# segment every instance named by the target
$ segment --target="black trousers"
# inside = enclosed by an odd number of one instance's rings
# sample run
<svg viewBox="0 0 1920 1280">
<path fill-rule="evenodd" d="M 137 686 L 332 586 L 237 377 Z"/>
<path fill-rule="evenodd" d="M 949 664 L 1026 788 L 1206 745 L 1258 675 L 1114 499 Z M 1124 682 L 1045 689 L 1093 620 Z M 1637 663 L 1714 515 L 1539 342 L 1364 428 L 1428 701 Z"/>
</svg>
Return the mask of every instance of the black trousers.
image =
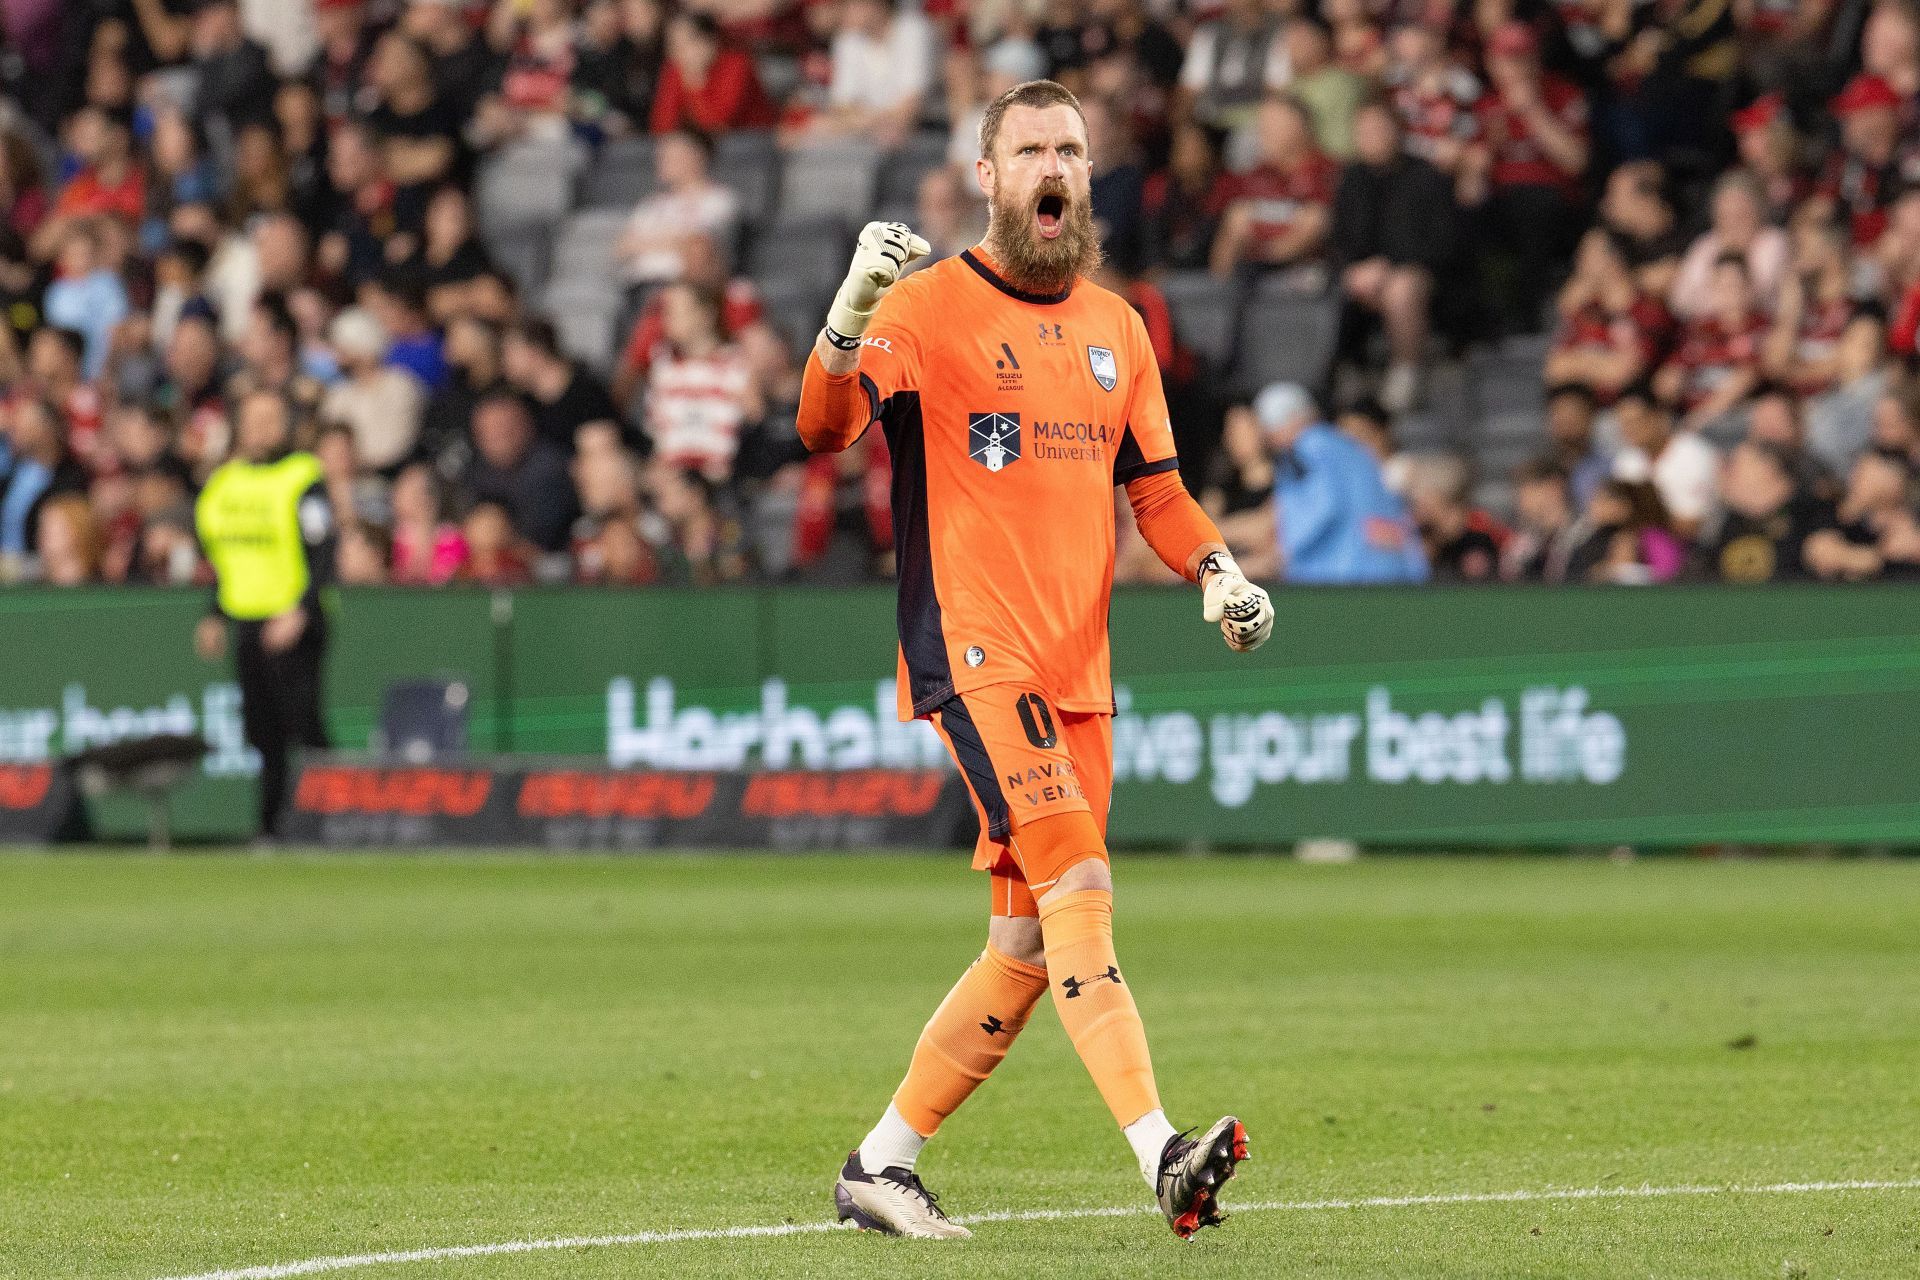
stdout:
<svg viewBox="0 0 1920 1280">
<path fill-rule="evenodd" d="M 1482 248 L 1494 258 L 1502 259 L 1512 274 L 1489 302 L 1505 333 L 1535 333 L 1542 327 L 1547 296 L 1561 283 L 1561 268 L 1571 251 L 1582 223 L 1575 216 L 1577 212 L 1558 189 L 1542 186 L 1516 186 L 1495 190 L 1482 212 Z"/>
<path fill-rule="evenodd" d="M 267 653 L 261 642 L 261 622 L 235 623 L 235 653 L 245 739 L 260 755 L 259 826 L 262 836 L 277 836 L 288 795 L 290 763 L 293 747 L 324 749 L 329 747 L 321 711 L 322 677 L 327 639 L 326 622 L 319 610 L 309 608 L 309 622 L 297 643 L 283 653 Z"/>
</svg>

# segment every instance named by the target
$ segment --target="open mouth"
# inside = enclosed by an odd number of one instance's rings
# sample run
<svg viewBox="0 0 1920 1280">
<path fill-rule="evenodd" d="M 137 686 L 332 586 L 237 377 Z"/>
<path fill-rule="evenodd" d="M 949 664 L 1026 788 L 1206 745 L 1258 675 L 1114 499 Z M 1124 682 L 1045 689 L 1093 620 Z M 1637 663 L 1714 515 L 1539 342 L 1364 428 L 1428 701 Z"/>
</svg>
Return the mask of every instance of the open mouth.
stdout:
<svg viewBox="0 0 1920 1280">
<path fill-rule="evenodd" d="M 1058 236 L 1062 230 L 1065 205 L 1065 197 L 1057 194 L 1045 194 L 1040 197 L 1036 206 L 1036 222 L 1042 239 L 1052 239 Z"/>
</svg>

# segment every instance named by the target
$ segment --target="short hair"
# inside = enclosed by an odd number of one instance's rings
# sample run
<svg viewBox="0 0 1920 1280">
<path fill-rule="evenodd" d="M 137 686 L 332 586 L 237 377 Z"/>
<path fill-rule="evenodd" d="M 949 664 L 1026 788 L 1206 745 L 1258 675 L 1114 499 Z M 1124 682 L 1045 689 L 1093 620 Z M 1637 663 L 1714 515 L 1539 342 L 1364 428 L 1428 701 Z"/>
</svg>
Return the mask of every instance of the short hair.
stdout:
<svg viewBox="0 0 1920 1280">
<path fill-rule="evenodd" d="M 85 350 L 85 336 L 77 330 L 60 326 L 46 325 L 36 332 L 51 335 L 53 339 L 66 349 L 71 358 L 77 362 L 84 360 Z"/>
<path fill-rule="evenodd" d="M 476 419 L 482 411 L 494 406 L 506 406 L 512 408 L 523 422 L 531 423 L 531 412 L 526 400 L 518 393 L 508 388 L 499 387 L 485 393 L 477 400 L 471 414 Z"/>
<path fill-rule="evenodd" d="M 1392 417 L 1377 398 L 1365 396 L 1350 401 L 1339 409 L 1336 416 L 1341 418 L 1358 417 L 1372 424 L 1382 431 L 1390 432 L 1392 427 Z"/>
<path fill-rule="evenodd" d="M 284 295 L 278 292 L 263 292 L 256 300 L 255 309 L 265 320 L 271 330 L 277 335 L 283 337 L 292 345 L 298 345 L 298 326 Z"/>
<path fill-rule="evenodd" d="M 716 145 L 714 137 L 706 131 L 692 124 L 681 124 L 673 129 L 667 136 L 681 139 L 693 145 L 702 155 L 705 161 L 711 163 L 715 155 Z"/>
<path fill-rule="evenodd" d="M 177 258 L 192 277 L 197 279 L 206 271 L 211 259 L 211 252 L 205 244 L 192 239 L 175 239 L 158 256 Z"/>
<path fill-rule="evenodd" d="M 1630 384 L 1616 395 L 1615 406 L 1617 407 L 1630 401 L 1639 403 L 1657 412 L 1665 413 L 1668 408 L 1656 393 L 1650 380 L 1643 378 Z"/>
<path fill-rule="evenodd" d="M 1390 121 L 1396 132 L 1404 131 L 1404 123 L 1392 99 L 1384 93 L 1371 92 L 1361 98 L 1354 109 L 1355 118 L 1361 113 L 1374 112 L 1384 113 Z"/>
<path fill-rule="evenodd" d="M 717 19 L 707 12 L 683 8 L 673 15 L 673 19 L 688 25 L 693 31 L 705 39 L 717 43 L 723 40 L 723 30 Z"/>
<path fill-rule="evenodd" d="M 1331 24 L 1318 14 L 1311 12 L 1303 12 L 1290 21 L 1289 26 L 1310 29 L 1330 44 L 1334 38 L 1334 32 Z"/>
<path fill-rule="evenodd" d="M 1748 438 L 1740 441 L 1736 448 L 1750 450 L 1765 458 L 1777 471 L 1782 478 L 1790 482 L 1796 482 L 1795 458 L 1788 449 L 1773 441 Z"/>
<path fill-rule="evenodd" d="M 561 346 L 556 327 L 551 321 L 536 317 L 528 317 L 517 322 L 511 329 L 511 336 L 549 356 L 558 357 L 561 353 Z"/>
<path fill-rule="evenodd" d="M 1007 109 L 1017 106 L 1044 108 L 1064 105 L 1072 108 L 1085 128 L 1085 114 L 1077 97 L 1063 85 L 1051 80 L 1042 79 L 1024 82 L 1005 91 L 987 107 L 980 126 L 980 154 L 982 159 L 990 159 Z"/>
<path fill-rule="evenodd" d="M 415 313 L 424 313 L 427 308 L 429 289 L 424 273 L 417 269 L 403 267 L 376 278 L 375 286 L 393 301 Z"/>
<path fill-rule="evenodd" d="M 1516 486 L 1532 483 L 1551 483 L 1570 488 L 1571 480 L 1567 467 L 1557 458 L 1551 455 L 1540 455 L 1522 462 L 1515 469 L 1513 478 Z"/>
<path fill-rule="evenodd" d="M 1915 477 L 1917 469 L 1913 458 L 1902 450 L 1888 446 L 1872 446 L 1861 455 L 1862 458 L 1872 458 L 1895 467 L 1900 471 L 1904 482 L 1911 485 Z"/>
<path fill-rule="evenodd" d="M 1590 411 L 1598 408 L 1598 397 L 1592 387 L 1584 383 L 1570 381 L 1553 384 L 1546 389 L 1545 398 L 1547 402 L 1563 398 L 1572 398 L 1578 400 Z"/>
<path fill-rule="evenodd" d="M 719 286 L 688 280 L 679 280 L 669 287 L 686 293 L 700 309 L 708 315 L 717 326 L 724 327 L 725 293 Z"/>
</svg>

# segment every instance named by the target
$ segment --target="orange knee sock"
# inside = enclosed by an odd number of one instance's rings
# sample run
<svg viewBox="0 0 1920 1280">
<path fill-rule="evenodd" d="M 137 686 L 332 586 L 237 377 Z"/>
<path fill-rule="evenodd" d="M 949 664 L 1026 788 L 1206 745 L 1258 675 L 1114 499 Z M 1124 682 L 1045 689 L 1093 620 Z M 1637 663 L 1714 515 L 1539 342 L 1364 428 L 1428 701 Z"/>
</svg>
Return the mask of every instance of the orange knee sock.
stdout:
<svg viewBox="0 0 1920 1280">
<path fill-rule="evenodd" d="M 1123 1128 L 1160 1107 L 1146 1036 L 1136 1004 L 1118 969 L 1112 935 L 1112 894 L 1104 890 L 1080 890 L 1040 902 L 1039 911 L 1055 1007 L 1071 1040 L 1119 1125 Z"/>
<path fill-rule="evenodd" d="M 945 1118 L 954 1112 L 1003 1060 L 1012 1042 L 1047 987 L 1047 970 L 1016 961 L 988 946 L 963 975 L 923 1029 L 906 1076 L 892 1100 L 900 1116 L 922 1137 L 931 1137 Z"/>
</svg>

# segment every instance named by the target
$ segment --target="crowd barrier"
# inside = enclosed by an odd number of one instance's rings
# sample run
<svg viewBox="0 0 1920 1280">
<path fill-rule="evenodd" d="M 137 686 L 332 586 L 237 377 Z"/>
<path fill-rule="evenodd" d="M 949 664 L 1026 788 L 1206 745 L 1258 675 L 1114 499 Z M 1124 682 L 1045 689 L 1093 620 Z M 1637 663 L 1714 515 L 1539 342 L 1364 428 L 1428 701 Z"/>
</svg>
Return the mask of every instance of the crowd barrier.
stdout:
<svg viewBox="0 0 1920 1280">
<path fill-rule="evenodd" d="M 1254 656 L 1231 655 L 1202 621 L 1194 592 L 1120 590 L 1111 607 L 1116 688 L 1114 843 L 1144 846 L 1283 846 L 1315 836 L 1429 846 L 1683 845 L 1706 842 L 1920 844 L 1920 593 L 1893 585 L 1782 588 L 1281 590 L 1275 641 Z M 339 594 L 327 691 L 329 727 L 338 748 L 368 750 L 386 686 L 409 677 L 451 677 L 467 685 L 471 767 L 493 771 L 518 807 L 527 775 L 566 757 L 598 775 L 712 774 L 737 809 L 753 774 L 876 771 L 905 779 L 947 763 L 928 726 L 894 721 L 891 590 L 365 589 Z M 174 834 L 186 840 L 244 836 L 257 761 L 244 743 L 229 669 L 194 657 L 191 634 L 206 597 L 196 590 L 0 590 L 0 766 L 0 839 L 41 839 L 32 807 L 60 794 L 59 771 L 36 768 L 98 743 L 149 732 L 198 732 L 213 749 L 173 806 Z M 820 826 L 686 826 L 673 840 L 860 842 L 886 833 L 841 816 Z M 498 827 L 503 841 L 623 847 L 656 842 L 646 826 L 622 835 L 571 816 Z M 89 799 L 93 832 L 106 839 L 143 836 L 148 816 L 137 800 Z M 376 824 L 352 840 L 338 823 L 315 833 L 350 843 L 409 842 Z"/>
</svg>

